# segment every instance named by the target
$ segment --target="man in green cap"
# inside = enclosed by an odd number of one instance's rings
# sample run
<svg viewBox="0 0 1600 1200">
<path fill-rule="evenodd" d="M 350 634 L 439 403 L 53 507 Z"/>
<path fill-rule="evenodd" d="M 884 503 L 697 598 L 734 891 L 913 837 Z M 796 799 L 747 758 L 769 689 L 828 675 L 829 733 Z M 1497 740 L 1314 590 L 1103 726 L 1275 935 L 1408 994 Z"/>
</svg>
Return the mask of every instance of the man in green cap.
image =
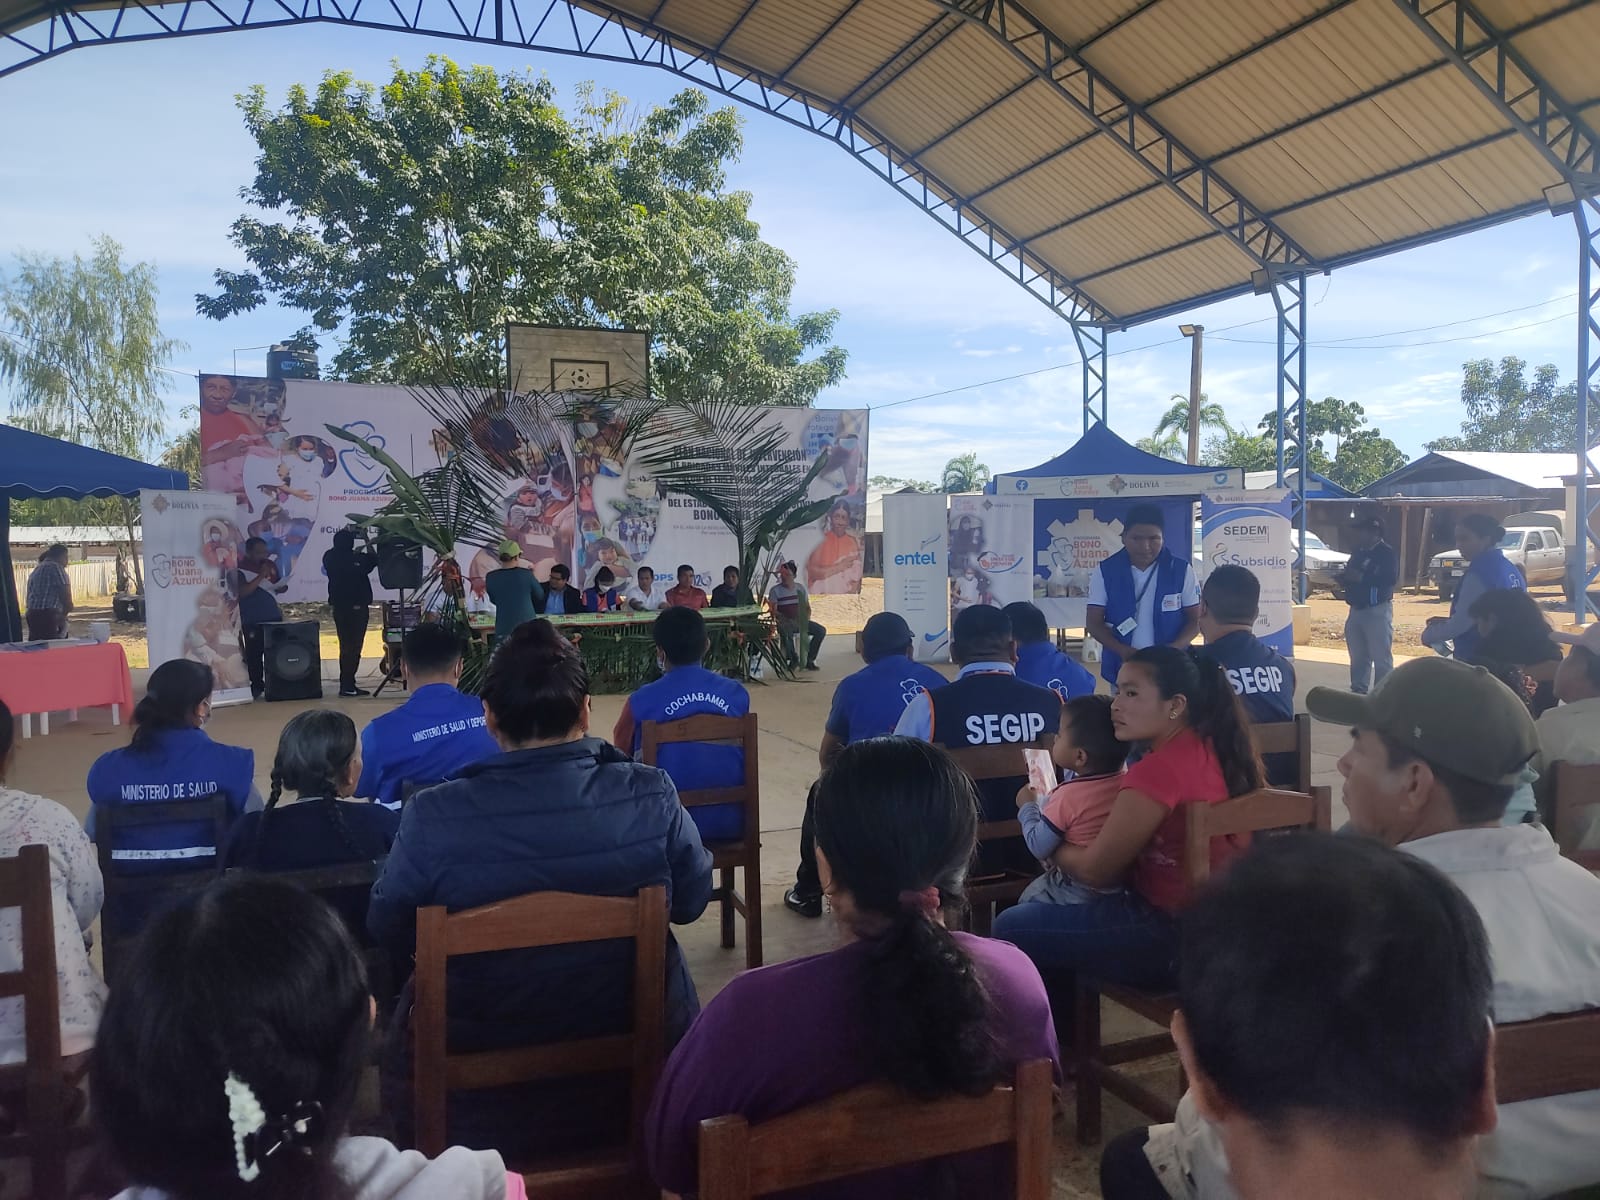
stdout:
<svg viewBox="0 0 1600 1200">
<path fill-rule="evenodd" d="M 544 609 L 545 591 L 531 570 L 522 560 L 520 543 L 507 539 L 497 547 L 497 556 L 501 566 L 485 575 L 485 590 L 495 609 L 495 636 L 497 640 L 505 638 L 519 625 L 534 618 Z"/>
<path fill-rule="evenodd" d="M 1524 702 L 1482 668 L 1435 656 L 1398 666 L 1369 696 L 1317 686 L 1305 700 L 1313 717 L 1350 728 L 1352 741 L 1338 764 L 1351 830 L 1421 858 L 1445 874 L 1471 901 L 1487 930 L 1493 968 L 1495 1021 L 1505 1024 L 1600 1006 L 1600 880 L 1560 854 L 1548 832 L 1537 824 L 1499 824 L 1523 768 L 1539 749 L 1538 734 Z M 1600 1158 L 1593 1135 L 1600 1126 L 1600 1090 L 1499 1106 L 1498 1128 L 1478 1145 L 1479 1196 L 1548 1196 L 1600 1183 Z M 1153 1171 L 1171 1196 L 1224 1200 L 1233 1194 L 1220 1139 L 1185 1095 L 1173 1124 L 1152 1127 L 1143 1149 Z"/>
</svg>

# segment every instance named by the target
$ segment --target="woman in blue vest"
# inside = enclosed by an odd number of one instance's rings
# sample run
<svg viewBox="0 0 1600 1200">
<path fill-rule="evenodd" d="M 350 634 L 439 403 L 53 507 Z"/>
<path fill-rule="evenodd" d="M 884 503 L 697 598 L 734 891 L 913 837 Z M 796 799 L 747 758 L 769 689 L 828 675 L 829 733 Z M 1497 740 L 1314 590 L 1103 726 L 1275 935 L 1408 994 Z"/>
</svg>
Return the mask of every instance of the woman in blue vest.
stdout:
<svg viewBox="0 0 1600 1200">
<path fill-rule="evenodd" d="M 1101 675 L 1114 686 L 1122 662 L 1138 650 L 1153 646 L 1187 646 L 1198 633 L 1198 587 L 1191 564 L 1164 547 L 1163 514 L 1156 504 L 1133 505 L 1123 520 L 1122 549 L 1101 562 L 1091 577 L 1085 622 L 1087 633 L 1104 647 Z"/>
<path fill-rule="evenodd" d="M 1493 518 L 1483 513 L 1472 513 L 1457 522 L 1457 550 L 1469 565 L 1455 592 L 1448 618 L 1430 618 L 1421 636 L 1423 644 L 1442 654 L 1450 654 L 1452 641 L 1454 657 L 1472 662 L 1480 637 L 1470 610 L 1483 593 L 1499 589 L 1526 589 L 1526 582 L 1516 565 L 1507 560 L 1498 545 L 1507 531 Z"/>
</svg>

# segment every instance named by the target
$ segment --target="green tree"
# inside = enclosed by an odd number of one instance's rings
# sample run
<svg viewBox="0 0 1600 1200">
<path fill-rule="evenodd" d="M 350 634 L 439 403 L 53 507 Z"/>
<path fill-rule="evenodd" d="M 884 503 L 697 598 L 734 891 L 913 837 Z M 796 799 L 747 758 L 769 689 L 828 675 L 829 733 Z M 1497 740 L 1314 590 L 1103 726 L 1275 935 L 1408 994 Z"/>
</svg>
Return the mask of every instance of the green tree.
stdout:
<svg viewBox="0 0 1600 1200">
<path fill-rule="evenodd" d="M 1238 468 L 1248 472 L 1274 469 L 1276 464 L 1275 440 L 1266 435 L 1252 435 L 1242 430 L 1231 430 L 1227 433 L 1209 438 L 1205 444 L 1202 457 L 1205 462 L 1221 467 Z"/>
<path fill-rule="evenodd" d="M 1490 358 L 1464 362 L 1461 400 L 1466 412 L 1459 434 L 1426 443 L 1427 450 L 1520 451 L 1566 452 L 1574 450 L 1577 409 L 1576 383 L 1560 384 L 1560 370 L 1551 363 L 1536 368 L 1531 384 L 1527 379 L 1527 362 L 1515 356 L 1506 356 L 1496 365 Z"/>
<path fill-rule="evenodd" d="M 1156 424 L 1153 437 L 1160 440 L 1163 435 L 1170 434 L 1186 444 L 1189 431 L 1189 397 L 1174 393 L 1169 407 Z M 1231 430 L 1231 426 L 1221 405 L 1207 401 L 1206 393 L 1201 392 L 1198 419 L 1202 433 L 1209 428 L 1224 435 Z"/>
<path fill-rule="evenodd" d="M 188 477 L 191 490 L 202 490 L 204 486 L 198 424 L 198 407 L 192 405 L 181 408 L 179 416 L 192 423 L 161 452 L 159 461 L 162 466 L 185 473 Z"/>
<path fill-rule="evenodd" d="M 939 487 L 928 481 L 880 475 L 876 475 L 869 478 L 869 486 L 892 491 L 899 491 L 909 487 L 914 491 L 926 493 L 934 493 L 939 491 Z"/>
<path fill-rule="evenodd" d="M 1176 432 L 1169 431 L 1165 433 L 1139 438 L 1135 444 L 1137 449 L 1176 461 L 1184 461 L 1186 454 L 1185 440 Z"/>
<path fill-rule="evenodd" d="M 1371 483 L 1404 465 L 1408 459 L 1390 439 L 1383 437 L 1377 429 L 1356 429 L 1343 441 L 1326 475 L 1329 479 L 1352 491 L 1358 492 Z"/>
<path fill-rule="evenodd" d="M 990 471 L 986 464 L 978 462 L 974 451 L 947 460 L 941 476 L 940 491 L 948 494 L 981 491 L 991 479 Z"/>
<path fill-rule="evenodd" d="M 182 344 L 161 335 L 155 267 L 148 263 L 124 264 L 119 244 L 105 236 L 95 239 L 90 258 L 74 255 L 70 260 L 23 254 L 14 276 L 0 276 L 0 321 L 10 333 L 0 339 L 0 381 L 8 386 L 11 418 L 21 427 L 148 462 L 160 445 L 163 431 L 162 369 Z M 138 507 L 131 499 L 122 498 L 115 505 L 128 532 L 127 549 L 133 560 L 137 587 L 143 587 L 138 555 L 133 550 L 133 528 Z"/>
<path fill-rule="evenodd" d="M 1362 405 L 1330 396 L 1306 404 L 1307 456 L 1310 469 L 1355 492 L 1405 463 L 1406 457 L 1394 443 L 1375 428 L 1369 428 Z M 1257 427 L 1273 452 L 1275 466 L 1277 412 L 1269 412 L 1262 417 Z M 1334 451 L 1330 457 L 1324 444 L 1327 438 L 1333 439 Z"/>
<path fill-rule="evenodd" d="M 361 381 L 419 383 L 503 375 L 506 322 L 649 328 L 653 335 L 652 391 L 671 400 L 717 395 L 739 401 L 803 405 L 844 376 L 846 353 L 830 343 L 837 312 L 789 314 L 794 263 L 759 237 L 747 193 L 724 191 L 725 167 L 742 149 L 742 118 L 731 108 L 711 110 L 705 94 L 689 89 L 642 113 L 618 96 L 580 88 L 574 112 L 563 114 L 550 81 L 432 58 L 420 72 L 399 70 L 381 90 L 344 72 L 327 72 L 313 95 L 297 84 L 276 111 L 260 85 L 237 98 L 248 130 L 260 148 L 255 178 L 242 194 L 247 202 L 285 220 L 240 216 L 230 234 L 252 269 L 216 272 L 217 294 L 196 296 L 199 312 L 219 320 L 275 301 L 309 314 L 315 330 L 344 332 L 329 368 L 332 377 Z"/>
</svg>

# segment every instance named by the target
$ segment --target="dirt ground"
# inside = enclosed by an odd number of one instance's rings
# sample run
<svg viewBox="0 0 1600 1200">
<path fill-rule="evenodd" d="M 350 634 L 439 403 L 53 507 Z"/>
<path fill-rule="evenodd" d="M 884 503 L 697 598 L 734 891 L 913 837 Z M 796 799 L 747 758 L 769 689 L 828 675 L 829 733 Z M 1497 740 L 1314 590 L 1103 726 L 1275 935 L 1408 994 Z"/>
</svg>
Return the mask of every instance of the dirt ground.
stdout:
<svg viewBox="0 0 1600 1200">
<path fill-rule="evenodd" d="M 1407 592 L 1397 594 L 1394 601 L 1394 645 L 1398 652 L 1419 649 L 1422 629 L 1429 618 L 1449 615 L 1449 602 L 1440 600 L 1433 589 L 1421 593 Z M 1311 620 L 1310 645 L 1318 647 L 1342 647 L 1344 643 L 1344 625 L 1349 607 L 1342 601 L 1333 599 L 1329 594 L 1318 592 L 1310 598 Z M 1571 621 L 1571 610 L 1564 599 L 1559 585 L 1546 585 L 1529 589 L 1555 628 L 1562 628 Z"/>
</svg>

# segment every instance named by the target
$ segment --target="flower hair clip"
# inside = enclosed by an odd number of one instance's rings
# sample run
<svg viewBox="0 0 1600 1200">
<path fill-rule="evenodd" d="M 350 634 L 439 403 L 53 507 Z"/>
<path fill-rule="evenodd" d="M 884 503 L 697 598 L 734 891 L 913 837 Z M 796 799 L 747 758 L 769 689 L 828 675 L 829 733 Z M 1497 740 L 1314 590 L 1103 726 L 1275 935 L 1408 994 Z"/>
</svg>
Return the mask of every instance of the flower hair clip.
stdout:
<svg viewBox="0 0 1600 1200">
<path fill-rule="evenodd" d="M 314 1102 L 299 1102 L 283 1117 L 269 1118 L 249 1085 L 230 1071 L 224 1083 L 233 1135 L 236 1169 L 240 1180 L 249 1184 L 260 1176 L 262 1162 L 283 1147 L 301 1145 L 316 1135 L 322 1116 L 321 1104 Z"/>
</svg>

